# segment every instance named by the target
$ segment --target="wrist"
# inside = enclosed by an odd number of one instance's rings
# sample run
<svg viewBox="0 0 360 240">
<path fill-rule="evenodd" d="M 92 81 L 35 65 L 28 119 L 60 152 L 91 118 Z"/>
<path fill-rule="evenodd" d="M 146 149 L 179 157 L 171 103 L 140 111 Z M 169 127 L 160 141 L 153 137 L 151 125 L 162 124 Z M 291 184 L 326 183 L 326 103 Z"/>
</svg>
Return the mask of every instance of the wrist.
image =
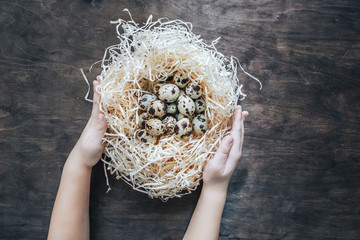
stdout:
<svg viewBox="0 0 360 240">
<path fill-rule="evenodd" d="M 104 150 L 104 147 L 100 144 L 89 143 L 88 141 L 84 140 L 84 138 L 80 137 L 73 150 L 77 152 L 80 156 L 80 158 L 84 164 L 90 167 L 93 167 L 99 160 Z M 101 142 L 101 140 L 98 141 Z"/>
<path fill-rule="evenodd" d="M 224 183 L 214 184 L 215 183 L 209 184 L 205 182 L 203 183 L 202 192 L 203 192 L 211 195 L 223 197 L 224 195 L 226 198 L 227 192 L 228 184 Z"/>
<path fill-rule="evenodd" d="M 88 164 L 88 159 L 89 157 L 82 151 L 81 146 L 77 143 L 71 152 L 68 159 L 67 160 L 66 165 L 67 163 L 70 167 L 79 171 L 84 170 L 84 171 L 93 169 L 92 168 L 92 166 Z"/>
</svg>

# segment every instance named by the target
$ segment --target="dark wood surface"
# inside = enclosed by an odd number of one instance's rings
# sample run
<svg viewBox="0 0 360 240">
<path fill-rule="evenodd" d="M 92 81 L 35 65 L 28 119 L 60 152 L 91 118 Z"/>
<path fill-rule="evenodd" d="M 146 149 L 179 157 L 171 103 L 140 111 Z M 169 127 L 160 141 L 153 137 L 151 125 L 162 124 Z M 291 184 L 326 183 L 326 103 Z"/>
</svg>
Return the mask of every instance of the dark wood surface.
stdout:
<svg viewBox="0 0 360 240">
<path fill-rule="evenodd" d="M 155 18 L 166 17 L 193 22 L 193 31 L 209 41 L 221 36 L 218 49 L 227 56 L 233 55 L 239 58 L 245 69 L 262 80 L 264 86 L 261 92 L 257 83 L 240 73 L 248 97 L 241 103 L 250 113 L 246 126 L 244 156 L 232 179 L 222 221 L 220 239 L 360 239 L 360 78 L 360 2 L 356 0 L 310 1 L 275 0 L 257 1 L 189 1 L 185 0 L 113 1 L 17 1 L 0 1 L 0 228 L 0 239 L 44 239 L 47 234 L 50 216 L 63 164 L 85 125 L 91 111 L 91 104 L 83 101 L 87 88 L 79 70 L 101 59 L 107 46 L 117 43 L 114 26 L 109 24 L 110 20 L 130 18 L 121 10 L 128 8 L 137 22 L 144 22 L 151 13 Z M 113 190 L 106 194 L 106 187 L 102 164 L 97 164 L 93 171 L 91 191 L 91 239 L 180 239 L 184 233 L 199 195 L 199 190 L 190 195 L 163 203 L 134 191 L 124 183 L 110 178 Z M 89 76 L 92 80 L 100 70 L 96 67 Z"/>
</svg>

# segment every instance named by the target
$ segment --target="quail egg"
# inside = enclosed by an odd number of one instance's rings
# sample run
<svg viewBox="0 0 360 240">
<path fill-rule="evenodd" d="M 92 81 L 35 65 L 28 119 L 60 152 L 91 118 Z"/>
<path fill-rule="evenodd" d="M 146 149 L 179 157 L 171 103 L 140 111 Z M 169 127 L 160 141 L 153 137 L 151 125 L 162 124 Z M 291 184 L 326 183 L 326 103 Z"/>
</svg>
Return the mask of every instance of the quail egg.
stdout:
<svg viewBox="0 0 360 240">
<path fill-rule="evenodd" d="M 190 121 L 188 118 L 184 118 L 176 122 L 174 130 L 176 137 L 180 138 L 181 139 L 188 139 L 192 132 L 192 126 Z"/>
<path fill-rule="evenodd" d="M 147 120 L 145 124 L 145 128 L 147 132 L 148 133 L 153 136 L 158 136 L 164 133 L 165 131 L 165 127 L 163 123 L 159 119 L 155 118 L 150 118 L 152 119 Z"/>
<path fill-rule="evenodd" d="M 199 114 L 200 113 L 204 112 L 206 107 L 205 100 L 202 98 L 198 98 L 200 99 L 196 99 L 195 102 L 195 112 Z"/>
<path fill-rule="evenodd" d="M 193 100 L 193 99 L 186 95 L 182 95 L 178 98 L 177 102 L 177 106 L 180 113 L 188 117 L 192 116 L 194 114 L 195 110 L 195 104 Z"/>
<path fill-rule="evenodd" d="M 157 100 L 157 98 L 154 94 L 148 93 L 150 94 L 145 94 L 140 98 L 139 103 L 140 109 L 146 111 L 148 107 L 153 101 Z"/>
<path fill-rule="evenodd" d="M 194 132 L 198 135 L 201 135 L 205 133 L 208 128 L 208 123 L 207 119 L 206 119 L 204 114 L 199 114 L 192 120 L 192 124 Z"/>
<path fill-rule="evenodd" d="M 184 88 L 189 83 L 189 79 L 183 74 L 179 72 L 177 72 L 174 76 L 174 83 L 180 88 Z"/>
<path fill-rule="evenodd" d="M 199 98 L 202 94 L 202 88 L 200 84 L 195 82 L 191 82 L 193 83 L 188 84 L 186 88 L 185 89 L 185 93 L 193 99 L 195 99 Z"/>
<path fill-rule="evenodd" d="M 158 95 L 159 95 L 159 99 L 160 99 L 167 103 L 171 103 L 176 101 L 179 96 L 179 92 L 180 92 L 179 88 L 174 84 L 166 84 L 160 87 Z"/>
<path fill-rule="evenodd" d="M 175 117 L 171 116 L 166 116 L 164 120 L 162 121 L 165 126 L 165 132 L 168 134 L 173 134 L 174 132 L 175 125 L 177 121 Z"/>
<path fill-rule="evenodd" d="M 156 137 L 151 135 L 147 133 L 145 129 L 142 129 L 136 133 L 136 138 L 140 141 L 144 143 L 155 143 L 156 139 L 157 139 Z"/>
<path fill-rule="evenodd" d="M 147 112 L 150 117 L 159 117 L 159 118 L 163 117 L 166 113 L 167 107 L 165 103 L 163 101 L 159 100 L 154 100 L 148 107 Z"/>
<path fill-rule="evenodd" d="M 158 83 L 153 86 L 153 90 L 154 94 L 158 95 L 159 91 L 162 86 L 166 84 L 167 83 Z"/>
<path fill-rule="evenodd" d="M 141 127 L 141 128 L 145 128 L 145 122 L 150 119 L 150 116 L 146 113 L 148 112 L 144 112 L 140 114 L 139 117 L 139 123 Z"/>
<path fill-rule="evenodd" d="M 166 109 L 167 114 L 175 114 L 177 111 L 177 103 L 175 102 L 173 103 L 167 104 L 167 111 Z"/>
</svg>

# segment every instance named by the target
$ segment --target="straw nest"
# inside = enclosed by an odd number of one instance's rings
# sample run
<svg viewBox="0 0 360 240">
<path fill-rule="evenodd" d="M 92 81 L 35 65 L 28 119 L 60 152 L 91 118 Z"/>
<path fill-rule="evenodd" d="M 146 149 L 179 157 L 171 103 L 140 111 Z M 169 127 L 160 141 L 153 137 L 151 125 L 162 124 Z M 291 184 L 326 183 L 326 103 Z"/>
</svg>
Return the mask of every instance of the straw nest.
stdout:
<svg viewBox="0 0 360 240">
<path fill-rule="evenodd" d="M 154 22 L 151 15 L 144 25 L 140 26 L 133 19 L 126 21 L 120 19 L 110 23 L 117 24 L 117 32 L 120 43 L 110 47 L 106 50 L 102 63 L 102 81 L 97 90 L 101 95 L 100 108 L 104 113 L 108 123 L 108 129 L 104 137 L 106 158 L 102 159 L 106 164 L 106 168 L 119 179 L 123 180 L 136 190 L 147 194 L 152 198 L 159 198 L 164 201 L 174 197 L 179 197 L 196 189 L 202 178 L 202 172 L 206 163 L 214 155 L 220 140 L 231 131 L 231 116 L 239 98 L 244 97 L 237 75 L 237 66 L 241 67 L 233 57 L 229 59 L 217 51 L 215 45 L 219 38 L 209 44 L 193 33 L 191 23 L 163 18 Z M 140 111 L 138 99 L 145 93 L 152 92 L 155 85 L 164 81 L 175 72 L 180 72 L 184 74 L 193 82 L 199 83 L 203 89 L 202 96 L 206 103 L 205 114 L 209 124 L 208 129 L 204 135 L 198 136 L 193 133 L 188 140 L 181 140 L 172 135 L 164 135 L 159 138 L 156 143 L 144 143 L 136 139 L 136 134 L 139 129 L 139 119 Z"/>
</svg>

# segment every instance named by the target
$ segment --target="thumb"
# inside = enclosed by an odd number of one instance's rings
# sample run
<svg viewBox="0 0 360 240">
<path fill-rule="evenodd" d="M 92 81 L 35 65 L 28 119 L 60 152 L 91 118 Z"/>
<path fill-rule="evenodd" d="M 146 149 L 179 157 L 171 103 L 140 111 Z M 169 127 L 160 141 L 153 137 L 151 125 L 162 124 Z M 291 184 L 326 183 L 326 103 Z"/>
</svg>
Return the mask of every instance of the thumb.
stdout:
<svg viewBox="0 0 360 240">
<path fill-rule="evenodd" d="M 105 132 L 107 128 L 107 124 L 104 114 L 100 113 L 96 118 L 96 124 L 95 128 L 99 133 L 104 134 L 104 132 Z"/>
<path fill-rule="evenodd" d="M 233 144 L 233 137 L 230 135 L 228 135 L 222 140 L 218 149 L 214 156 L 213 161 L 216 164 L 225 164 L 231 149 Z"/>
</svg>

